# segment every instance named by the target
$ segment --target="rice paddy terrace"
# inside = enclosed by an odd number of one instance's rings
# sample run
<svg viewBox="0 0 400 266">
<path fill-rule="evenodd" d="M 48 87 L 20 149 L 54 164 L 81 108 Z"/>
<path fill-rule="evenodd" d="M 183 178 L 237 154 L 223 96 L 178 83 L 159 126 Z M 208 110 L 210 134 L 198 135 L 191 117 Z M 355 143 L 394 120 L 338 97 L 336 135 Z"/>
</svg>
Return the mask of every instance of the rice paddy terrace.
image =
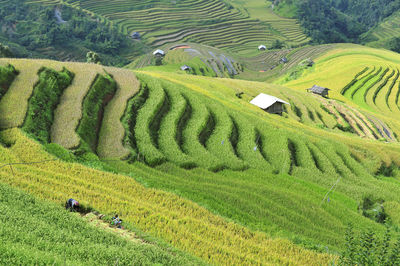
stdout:
<svg viewBox="0 0 400 266">
<path fill-rule="evenodd" d="M 254 263 L 325 264 L 335 259 L 335 253 L 344 248 L 344 232 L 348 223 L 358 224 L 357 230 L 372 228 L 378 234 L 384 233 L 384 226 L 362 215 L 358 208 L 365 195 L 381 198 L 389 216 L 399 211 L 399 148 L 396 141 L 400 126 L 396 120 L 369 111 L 352 104 L 313 96 L 305 92 L 270 84 L 157 71 L 135 71 L 76 63 L 65 63 L 43 60 L 1 59 L 0 123 L 0 160 L 1 164 L 43 162 L 36 164 L 21 164 L 0 168 L 0 181 L 59 204 L 69 197 L 78 198 L 82 203 L 106 214 L 121 213 L 127 223 L 209 263 Z M 280 116 L 267 114 L 248 102 L 261 91 L 288 101 L 287 114 Z M 361 78 L 371 71 L 364 66 L 356 69 L 348 76 Z M 317 67 L 333 55 L 317 59 Z M 328 193 L 334 183 L 336 191 Z M 344 88 L 350 80 L 342 81 Z M 391 145 L 376 140 L 383 139 Z M 397 69 L 393 66 L 386 73 Z"/>
<path fill-rule="evenodd" d="M 376 47 L 378 47 L 387 41 L 394 37 L 396 37 L 400 36 L 400 32 L 399 28 L 400 22 L 400 14 L 399 12 L 395 12 L 394 14 L 389 17 L 385 19 L 375 27 L 361 37 L 364 39 L 368 42 L 370 42 L 369 45 Z"/>
<path fill-rule="evenodd" d="M 310 41 L 304 34 L 296 20 L 279 17 L 270 9 L 266 3 L 257 1 L 249 1 L 239 4 L 235 2 L 216 0 L 209 1 L 201 0 L 157 1 L 140 1 L 120 0 L 116 1 L 94 0 L 33 0 L 29 2 L 52 5 L 62 3 L 85 10 L 89 13 L 99 15 L 103 21 L 116 24 L 123 33 L 128 34 L 139 32 L 144 40 L 152 46 L 156 47 L 171 43 L 189 41 L 209 45 L 239 54 L 254 54 L 259 44 L 267 44 L 277 39 L 284 41 L 291 45 L 300 46 Z M 260 10 L 264 10 L 264 15 L 260 16 Z"/>
<path fill-rule="evenodd" d="M 358 46 L 334 49 L 318 59 L 316 68 L 313 73 L 310 73 L 294 81 L 288 82 L 286 86 L 303 89 L 318 82 L 321 86 L 325 86 L 332 89 L 331 95 L 353 106 L 356 106 L 374 120 L 374 117 L 385 118 L 389 126 L 395 127 L 400 109 L 399 98 L 400 93 L 399 86 L 399 74 L 398 70 L 399 58 L 397 54 L 388 51 L 372 49 Z M 394 132 L 390 133 L 388 129 L 378 127 L 378 132 L 392 137 L 398 135 Z M 316 77 L 320 77 L 317 82 Z"/>
</svg>

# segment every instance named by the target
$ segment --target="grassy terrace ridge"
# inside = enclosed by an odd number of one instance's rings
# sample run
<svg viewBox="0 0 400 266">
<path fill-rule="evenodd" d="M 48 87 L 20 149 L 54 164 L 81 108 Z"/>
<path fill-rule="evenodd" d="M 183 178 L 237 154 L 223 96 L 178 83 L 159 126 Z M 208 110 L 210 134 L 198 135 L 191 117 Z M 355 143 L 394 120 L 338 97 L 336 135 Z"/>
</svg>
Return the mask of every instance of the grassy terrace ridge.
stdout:
<svg viewBox="0 0 400 266">
<path fill-rule="evenodd" d="M 109 73 L 117 83 L 118 87 L 115 95 L 104 110 L 104 116 L 102 126 L 99 133 L 99 139 L 97 151 L 101 158 L 122 158 L 128 156 L 129 152 L 123 145 L 123 139 L 125 135 L 125 131 L 121 121 L 123 115 L 127 104 L 128 99 L 132 98 L 138 91 L 140 86 L 139 82 L 130 70 L 123 71 L 118 69 L 110 69 Z"/>
<path fill-rule="evenodd" d="M 98 15 L 104 20 L 114 24 L 124 33 L 140 32 L 145 41 L 155 47 L 161 45 L 178 41 L 190 41 L 199 42 L 243 54 L 252 54 L 259 44 L 279 39 L 286 41 L 288 44 L 297 46 L 306 44 L 309 40 L 303 32 L 296 20 L 283 18 L 276 15 L 266 3 L 253 0 L 244 3 L 237 1 L 227 1 L 215 0 L 211 1 L 197 0 L 186 0 L 175 3 L 150 1 L 137 1 L 119 0 L 111 2 L 103 0 L 34 0 L 30 3 L 52 5 L 63 3 L 74 7 L 78 7 L 89 13 Z M 229 43 L 224 40 L 224 36 L 231 36 Z M 251 36 L 252 41 L 244 45 L 243 40 L 248 41 Z M 212 38 L 217 32 L 221 39 Z M 264 16 L 260 15 L 263 10 Z M 233 21 L 238 23 L 231 23 Z"/>
<path fill-rule="evenodd" d="M 200 261 L 181 252 L 168 250 L 165 246 L 149 242 L 145 243 L 138 235 L 136 239 L 127 239 L 89 224 L 77 215 L 64 211 L 60 204 L 49 203 L 4 184 L 0 182 L 0 207 L 1 211 L 0 218 L 3 227 L 0 236 L 1 241 L 0 248 L 0 264 L 38 264 L 109 265 L 117 262 L 124 265 L 132 263 L 147 264 L 159 263 L 165 265 L 175 265 L 179 264 L 192 265 L 202 264 Z"/>
<path fill-rule="evenodd" d="M 301 53 L 310 54 L 314 49 L 324 54 L 314 59 L 316 64 L 291 79 L 281 79 L 289 84 L 308 86 L 320 80 L 323 86 L 332 77 L 325 73 L 326 80 L 313 77 L 319 71 L 338 67 L 336 59 L 350 56 L 348 60 L 357 64 L 354 69 L 345 64 L 340 74 L 347 78 L 333 88 L 330 100 L 307 93 L 300 86 L 291 88 L 265 83 L 187 74 L 168 65 L 144 68 L 139 71 L 121 70 L 117 73 L 104 69 L 87 89 L 87 82 L 82 83 L 83 94 L 70 103 L 81 108 L 82 116 L 80 123 L 86 123 L 85 132 L 78 125 L 77 132 L 82 145 L 77 149 L 68 150 L 47 139 L 42 146 L 17 128 L 0 131 L 0 163 L 53 159 L 56 154 L 61 160 L 42 164 L 13 166 L 14 176 L 8 167 L 0 169 L 0 182 L 4 182 L 43 198 L 59 203 L 70 197 L 76 198 L 84 204 L 109 215 L 118 211 L 126 222 L 212 264 L 236 263 L 309 264 L 327 264 L 346 248 L 344 236 L 348 222 L 357 224 L 356 232 L 370 227 L 380 237 L 386 228 L 373 217 L 365 217 L 358 207 L 366 199 L 382 199 L 386 211 L 393 215 L 398 209 L 400 152 L 397 136 L 400 132 L 400 125 L 393 114 L 383 115 L 375 111 L 362 108 L 340 92 L 354 79 L 366 79 L 382 67 L 367 97 L 378 106 L 389 90 L 388 85 L 393 87 L 388 99 L 396 99 L 397 91 L 396 56 L 392 53 L 365 48 L 365 54 L 360 54 L 360 46 L 339 45 L 332 47 L 323 46 L 309 47 L 288 51 L 287 57 L 301 58 Z M 282 116 L 269 114 L 250 104 L 250 100 L 260 92 L 276 96 L 290 103 Z M 18 77 L 30 70 L 30 60 L 1 59 L 2 64 L 19 62 L 17 69 L 20 73 L 2 99 L 6 99 Z M 103 128 L 115 128 L 117 133 L 109 143 L 104 141 Z M 70 68 L 74 63 L 48 62 L 56 69 Z M 102 160 L 97 155 L 107 148 L 107 153 L 119 156 L 105 156 L 108 160 Z M 336 182 L 336 187 L 327 200 L 326 194 Z M 86 67 L 98 71 L 99 66 L 87 63 Z M 63 99 L 71 91 L 69 86 L 59 98 Z M 118 108 L 109 108 L 113 101 L 118 102 Z M 6 101 L 7 106 L 20 107 Z M 394 219 L 391 225 L 400 226 Z M 28 110 L 32 102 L 27 99 Z M 36 119 L 44 119 L 39 113 Z"/>
</svg>

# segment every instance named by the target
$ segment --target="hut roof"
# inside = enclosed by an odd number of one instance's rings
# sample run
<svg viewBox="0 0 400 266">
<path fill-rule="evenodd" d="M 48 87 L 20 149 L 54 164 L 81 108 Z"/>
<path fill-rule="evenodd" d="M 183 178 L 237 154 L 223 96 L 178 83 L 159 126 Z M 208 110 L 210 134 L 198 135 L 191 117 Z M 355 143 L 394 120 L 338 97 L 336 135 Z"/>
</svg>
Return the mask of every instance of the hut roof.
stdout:
<svg viewBox="0 0 400 266">
<path fill-rule="evenodd" d="M 277 102 L 284 104 L 290 104 L 285 101 L 274 96 L 269 95 L 262 93 L 261 93 L 252 100 L 251 99 L 250 103 L 259 107 L 262 109 L 266 109 L 271 106 Z"/>
<path fill-rule="evenodd" d="M 131 34 L 131 38 L 136 39 L 140 39 L 141 36 L 139 32 L 134 32 Z"/>
<path fill-rule="evenodd" d="M 258 48 L 260 50 L 266 50 L 266 46 L 264 45 L 259 45 Z"/>
<path fill-rule="evenodd" d="M 308 89 L 310 91 L 314 93 L 320 94 L 324 92 L 326 90 L 328 90 L 329 92 L 330 89 L 315 85 L 312 88 Z"/>
<path fill-rule="evenodd" d="M 187 70 L 191 69 L 189 66 L 185 65 L 184 65 L 179 68 L 182 70 Z"/>
<path fill-rule="evenodd" d="M 159 49 L 158 49 L 152 53 L 154 54 L 152 55 L 158 55 L 156 54 L 165 55 L 165 52 L 163 50 Z"/>
</svg>

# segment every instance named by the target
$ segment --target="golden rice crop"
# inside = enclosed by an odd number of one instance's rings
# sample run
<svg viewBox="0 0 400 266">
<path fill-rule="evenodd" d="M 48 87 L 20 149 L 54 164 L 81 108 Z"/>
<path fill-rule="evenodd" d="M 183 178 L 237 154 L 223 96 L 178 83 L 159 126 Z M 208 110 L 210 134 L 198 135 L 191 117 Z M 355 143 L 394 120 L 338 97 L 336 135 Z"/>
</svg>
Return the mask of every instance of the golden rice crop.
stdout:
<svg viewBox="0 0 400 266">
<path fill-rule="evenodd" d="M 0 180 L 20 188 L 45 199 L 61 203 L 70 197 L 78 198 L 83 204 L 89 205 L 103 212 L 111 214 L 115 212 L 121 213 L 126 220 L 141 229 L 166 240 L 173 245 L 212 263 L 221 264 L 273 264 L 316 265 L 327 264 L 334 258 L 330 255 L 317 253 L 297 247 L 289 241 L 280 239 L 269 239 L 265 234 L 251 231 L 239 225 L 226 221 L 194 203 L 172 194 L 152 189 L 147 189 L 140 185 L 131 178 L 95 170 L 80 165 L 56 161 L 43 164 L 27 165 L 19 165 L 14 167 L 14 176 L 7 167 L 0 170 Z M 11 161 L 35 161 L 53 158 L 41 149 L 40 145 L 28 139 L 17 128 L 1 132 L 3 139 L 15 143 L 9 150 L 0 146 L 0 162 L 5 163 Z"/>
<path fill-rule="evenodd" d="M 118 85 L 118 89 L 112 100 L 110 101 L 105 109 L 102 125 L 99 136 L 97 151 L 100 157 L 105 158 L 120 158 L 129 154 L 129 152 L 122 144 L 125 133 L 125 130 L 121 122 L 121 118 L 125 111 L 128 99 L 134 96 L 134 94 L 138 92 L 140 84 L 132 71 L 113 68 L 108 68 L 107 72 L 112 75 Z"/>
</svg>

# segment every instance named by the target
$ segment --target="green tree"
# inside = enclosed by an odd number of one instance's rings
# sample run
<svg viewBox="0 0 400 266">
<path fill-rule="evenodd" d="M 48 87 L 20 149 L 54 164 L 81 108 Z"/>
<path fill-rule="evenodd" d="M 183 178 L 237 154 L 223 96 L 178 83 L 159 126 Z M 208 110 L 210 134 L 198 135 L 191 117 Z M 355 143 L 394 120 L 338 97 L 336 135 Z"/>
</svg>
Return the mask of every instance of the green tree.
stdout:
<svg viewBox="0 0 400 266">
<path fill-rule="evenodd" d="M 87 63 L 90 63 L 101 64 L 100 59 L 100 57 L 96 52 L 90 51 L 86 54 Z"/>
<path fill-rule="evenodd" d="M 0 44 L 0 57 L 12 57 L 13 55 L 13 54 L 10 48 L 7 46 L 1 43 Z"/>
</svg>

